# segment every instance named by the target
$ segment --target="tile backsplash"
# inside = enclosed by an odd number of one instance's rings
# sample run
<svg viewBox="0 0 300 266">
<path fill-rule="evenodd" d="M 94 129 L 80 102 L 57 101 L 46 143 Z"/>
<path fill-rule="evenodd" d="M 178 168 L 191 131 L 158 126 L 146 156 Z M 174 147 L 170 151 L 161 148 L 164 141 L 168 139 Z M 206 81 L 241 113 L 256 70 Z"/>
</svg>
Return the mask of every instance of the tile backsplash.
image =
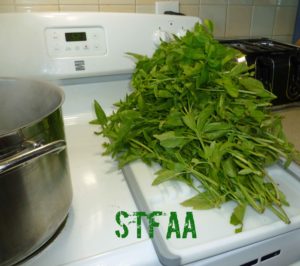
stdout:
<svg viewBox="0 0 300 266">
<path fill-rule="evenodd" d="M 210 19 L 214 22 L 215 28 L 214 33 L 217 38 L 238 38 L 261 37 L 266 37 L 286 42 L 291 42 L 292 38 L 297 10 L 298 0 L 179 0 L 180 8 L 181 12 L 187 15 L 200 17 L 202 19 Z M 148 13 L 155 13 L 155 4 L 156 0 L 0 0 L 0 12 L 48 12 L 59 11 L 63 12 L 78 11 L 109 12 L 125 12 Z"/>
</svg>

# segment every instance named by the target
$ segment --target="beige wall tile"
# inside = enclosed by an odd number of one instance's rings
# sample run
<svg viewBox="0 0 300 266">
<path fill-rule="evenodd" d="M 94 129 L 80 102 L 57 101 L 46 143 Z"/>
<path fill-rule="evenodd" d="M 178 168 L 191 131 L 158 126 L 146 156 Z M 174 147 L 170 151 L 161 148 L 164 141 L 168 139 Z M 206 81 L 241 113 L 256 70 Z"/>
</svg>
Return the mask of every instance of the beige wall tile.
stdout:
<svg viewBox="0 0 300 266">
<path fill-rule="evenodd" d="M 277 5 L 284 6 L 297 6 L 298 4 L 298 0 L 277 0 Z"/>
<path fill-rule="evenodd" d="M 181 12 L 187 15 L 199 17 L 203 19 L 207 18 L 213 20 L 215 27 L 215 36 L 219 38 L 246 38 L 260 36 L 274 36 L 285 40 L 292 37 L 296 14 L 296 7 L 300 0 L 179 0 L 180 13 Z M 155 13 L 155 1 L 168 1 L 166 0 L 0 0 L 0 12 L 25 12 L 62 11 L 66 12 L 71 11 L 89 11 L 141 13 Z"/>
<path fill-rule="evenodd" d="M 13 12 L 15 11 L 15 9 L 13 5 L 0 5 L 0 13 L 4 13 Z"/>
<path fill-rule="evenodd" d="M 40 5 L 26 6 L 22 5 L 20 6 L 16 6 L 15 10 L 17 11 L 15 12 L 54 12 L 59 11 L 59 6 L 57 5 Z"/>
<path fill-rule="evenodd" d="M 253 4 L 253 0 L 229 0 L 229 5 L 251 5 Z"/>
<path fill-rule="evenodd" d="M 272 38 L 274 40 L 286 43 L 292 43 L 292 35 L 280 35 L 276 36 L 278 35 L 273 35 Z"/>
<path fill-rule="evenodd" d="M 55 5 L 59 4 L 59 0 L 15 0 L 16 5 Z"/>
<path fill-rule="evenodd" d="M 135 12 L 135 6 L 133 5 L 101 5 L 100 7 L 100 11 L 103 12 L 126 12 L 131 13 Z"/>
<path fill-rule="evenodd" d="M 199 5 L 199 0 L 179 0 L 179 4 L 182 5 L 180 4 L 185 5 Z"/>
<path fill-rule="evenodd" d="M 278 0 L 254 0 L 253 4 L 256 5 L 276 5 L 276 1 Z"/>
<path fill-rule="evenodd" d="M 214 36 L 220 37 L 224 37 L 225 35 L 226 15 L 227 10 L 227 6 L 223 5 L 214 5 L 216 6 L 208 5 L 202 5 L 200 8 L 199 16 L 202 20 L 206 19 L 210 19 L 214 24 Z"/>
<path fill-rule="evenodd" d="M 199 15 L 199 7 L 196 5 L 180 5 L 179 10 L 179 12 L 184 14 L 188 16 L 193 16 L 198 17 Z"/>
<path fill-rule="evenodd" d="M 228 0 L 200 0 L 200 4 L 203 5 L 222 5 L 222 4 L 226 5 L 228 4 Z"/>
<path fill-rule="evenodd" d="M 11 5 L 9 4 L 13 5 L 14 4 L 14 0 L 0 0 L 0 5 Z"/>
<path fill-rule="evenodd" d="M 135 0 L 99 0 L 100 5 L 135 5 Z"/>
<path fill-rule="evenodd" d="M 95 12 L 99 11 L 99 9 L 98 5 L 60 5 L 60 11 L 67 12 L 74 12 L 72 11 L 79 12 Z"/>
<path fill-rule="evenodd" d="M 226 40 L 227 39 L 233 39 L 233 38 L 238 40 L 239 39 L 249 39 L 249 36 L 226 36 L 223 38 L 221 38 Z"/>
<path fill-rule="evenodd" d="M 276 13 L 275 22 L 273 30 L 273 35 L 292 35 L 293 33 L 296 15 L 296 8 L 292 7 L 277 7 Z"/>
<path fill-rule="evenodd" d="M 252 6 L 228 6 L 227 11 L 226 30 L 225 35 L 230 37 L 231 36 L 248 36 L 250 35 L 250 31 L 252 12 Z"/>
<path fill-rule="evenodd" d="M 149 13 L 147 14 L 151 13 L 149 14 L 155 13 L 155 6 L 153 5 L 136 5 L 136 13 Z"/>
<path fill-rule="evenodd" d="M 272 35 L 274 22 L 275 21 L 276 7 L 274 6 L 254 6 L 253 11 L 252 20 L 251 31 L 250 35 L 253 36 L 261 36 Z"/>
<path fill-rule="evenodd" d="M 82 4 L 87 5 L 98 5 L 98 0 L 59 0 L 60 5 L 65 5 L 69 4 L 72 5 L 78 5 Z"/>
<path fill-rule="evenodd" d="M 156 0 L 136 0 L 136 5 L 155 5 Z"/>
</svg>

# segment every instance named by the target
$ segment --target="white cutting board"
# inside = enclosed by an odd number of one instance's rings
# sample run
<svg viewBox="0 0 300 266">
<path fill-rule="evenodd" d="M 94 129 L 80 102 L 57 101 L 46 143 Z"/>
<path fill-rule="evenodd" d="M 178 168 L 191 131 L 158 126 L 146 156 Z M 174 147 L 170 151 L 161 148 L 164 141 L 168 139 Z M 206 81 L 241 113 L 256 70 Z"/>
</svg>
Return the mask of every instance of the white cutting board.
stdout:
<svg viewBox="0 0 300 266">
<path fill-rule="evenodd" d="M 163 211 L 167 216 L 160 216 L 154 219 L 161 224 L 155 229 L 153 242 L 161 262 L 165 265 L 180 265 L 206 259 L 227 252 L 284 234 L 300 228 L 300 168 L 296 164 L 292 163 L 287 171 L 277 163 L 267 169 L 268 172 L 279 185 L 279 188 L 286 196 L 290 206 L 284 208 L 291 221 L 288 225 L 283 222 L 269 210 L 266 210 L 264 214 L 260 215 L 251 208 L 247 208 L 244 221 L 244 228 L 242 233 L 235 234 L 235 227 L 230 224 L 230 218 L 233 208 L 237 205 L 233 202 L 228 202 L 218 209 L 198 211 L 180 205 L 181 202 L 195 195 L 195 192 L 183 183 L 176 181 L 168 181 L 157 186 L 151 185 L 155 177 L 155 172 L 160 168 L 157 166 L 149 167 L 139 160 L 124 167 L 123 171 L 139 210 L 149 213 L 153 211 Z M 187 238 L 176 238 L 174 233 L 170 239 L 166 239 L 170 211 L 176 211 L 178 218 L 180 227 L 183 227 L 187 211 L 192 211 L 194 219 L 197 237 L 193 239 L 190 233 Z"/>
</svg>

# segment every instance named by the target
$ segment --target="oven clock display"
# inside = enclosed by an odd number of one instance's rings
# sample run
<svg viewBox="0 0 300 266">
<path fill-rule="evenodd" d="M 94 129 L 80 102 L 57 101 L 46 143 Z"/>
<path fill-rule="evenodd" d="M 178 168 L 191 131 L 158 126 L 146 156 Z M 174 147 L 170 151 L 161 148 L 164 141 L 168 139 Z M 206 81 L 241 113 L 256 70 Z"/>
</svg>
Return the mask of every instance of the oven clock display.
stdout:
<svg viewBox="0 0 300 266">
<path fill-rule="evenodd" d="M 49 55 L 54 58 L 70 58 L 86 56 L 101 56 L 107 54 L 107 50 L 105 32 L 103 27 L 97 26 L 91 26 L 89 27 L 78 27 L 66 28 L 64 27 L 60 28 L 56 27 L 52 28 L 47 28 L 45 31 L 46 39 L 48 50 Z"/>
<path fill-rule="evenodd" d="M 85 41 L 87 40 L 86 35 L 86 33 L 84 32 L 68 32 L 66 33 L 65 34 L 65 38 L 67 42 L 74 42 L 81 41 Z"/>
</svg>

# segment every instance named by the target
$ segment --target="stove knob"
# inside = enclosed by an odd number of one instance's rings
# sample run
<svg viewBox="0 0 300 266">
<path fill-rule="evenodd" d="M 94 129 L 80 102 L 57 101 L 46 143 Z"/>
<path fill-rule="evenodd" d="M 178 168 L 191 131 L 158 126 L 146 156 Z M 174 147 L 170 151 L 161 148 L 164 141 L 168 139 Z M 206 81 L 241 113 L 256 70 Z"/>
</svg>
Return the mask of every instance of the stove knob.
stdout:
<svg viewBox="0 0 300 266">
<path fill-rule="evenodd" d="M 159 29 L 160 30 L 156 30 L 153 34 L 153 41 L 156 46 L 158 46 L 162 43 L 160 42 L 167 42 L 171 40 L 170 34 L 168 32 L 164 31 L 163 31 Z"/>
</svg>

